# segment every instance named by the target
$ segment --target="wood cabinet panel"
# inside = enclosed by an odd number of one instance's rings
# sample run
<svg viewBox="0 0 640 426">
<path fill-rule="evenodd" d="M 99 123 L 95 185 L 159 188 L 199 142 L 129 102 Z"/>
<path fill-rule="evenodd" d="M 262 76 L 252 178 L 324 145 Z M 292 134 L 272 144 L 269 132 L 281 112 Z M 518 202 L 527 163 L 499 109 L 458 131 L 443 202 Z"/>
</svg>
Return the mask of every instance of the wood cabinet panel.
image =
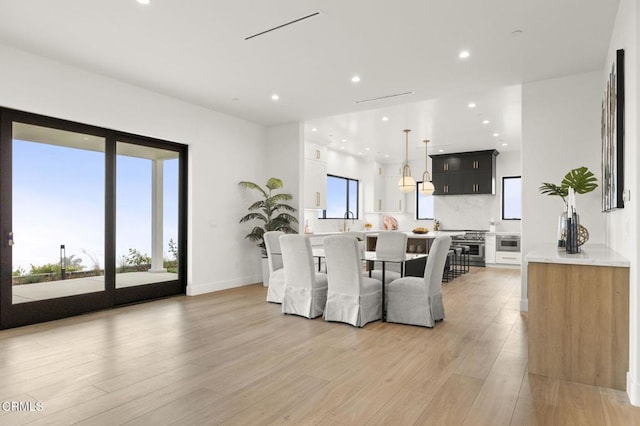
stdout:
<svg viewBox="0 0 640 426">
<path fill-rule="evenodd" d="M 626 373 L 628 369 L 629 327 L 629 268 L 577 265 L 535 263 L 528 264 L 529 334 L 529 372 L 575 382 L 624 390 L 626 386 Z"/>
</svg>

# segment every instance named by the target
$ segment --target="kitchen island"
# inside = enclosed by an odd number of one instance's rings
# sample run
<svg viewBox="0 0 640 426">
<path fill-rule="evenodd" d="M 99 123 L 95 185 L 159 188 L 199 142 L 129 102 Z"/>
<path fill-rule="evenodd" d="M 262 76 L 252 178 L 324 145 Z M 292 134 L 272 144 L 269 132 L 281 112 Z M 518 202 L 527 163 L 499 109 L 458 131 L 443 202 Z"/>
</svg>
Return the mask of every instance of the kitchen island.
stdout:
<svg viewBox="0 0 640 426">
<path fill-rule="evenodd" d="M 417 234 L 411 231 L 390 231 L 393 232 L 404 232 L 407 236 L 407 253 L 428 253 L 431 244 L 434 239 L 441 235 L 456 236 L 460 236 L 466 233 L 463 231 L 430 231 L 424 234 Z M 371 232 L 366 235 L 367 242 L 366 245 L 366 250 L 371 251 L 375 251 L 375 248 L 379 232 Z M 390 232 L 388 231 L 380 231 L 383 232 Z"/>
<path fill-rule="evenodd" d="M 590 244 L 583 246 L 581 253 L 569 254 L 556 248 L 555 243 L 538 247 L 527 254 L 525 260 L 528 271 L 529 328 L 528 335 L 528 350 L 529 372 L 569 381 L 624 390 L 629 363 L 629 261 L 604 245 Z"/>
</svg>

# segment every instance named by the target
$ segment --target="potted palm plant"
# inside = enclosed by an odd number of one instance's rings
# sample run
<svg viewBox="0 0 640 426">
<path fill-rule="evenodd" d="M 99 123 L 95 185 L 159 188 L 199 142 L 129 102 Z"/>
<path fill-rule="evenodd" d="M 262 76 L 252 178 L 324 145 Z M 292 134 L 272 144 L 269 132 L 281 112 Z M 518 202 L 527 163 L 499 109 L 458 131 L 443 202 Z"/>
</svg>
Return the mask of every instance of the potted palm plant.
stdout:
<svg viewBox="0 0 640 426">
<path fill-rule="evenodd" d="M 266 249 L 263 236 L 266 231 L 281 231 L 285 233 L 297 233 L 292 225 L 298 222 L 297 218 L 291 214 L 297 212 L 297 209 L 285 203 L 294 197 L 289 193 L 273 192 L 282 188 L 284 183 L 281 180 L 272 176 L 267 182 L 264 188 L 256 183 L 245 181 L 238 182 L 241 186 L 248 189 L 257 191 L 262 198 L 248 206 L 248 213 L 240 219 L 239 223 L 253 222 L 256 223 L 251 230 L 245 237 L 251 241 L 256 242 L 261 249 L 263 261 L 263 282 L 268 284 L 268 267 L 265 267 L 266 263 Z"/>
<path fill-rule="evenodd" d="M 583 194 L 591 192 L 597 188 L 597 179 L 591 171 L 589 171 L 587 167 L 583 166 L 578 168 L 570 170 L 564 177 L 560 185 L 544 182 L 539 188 L 540 193 L 545 195 L 558 196 L 563 200 L 564 208 L 559 218 L 558 233 L 558 247 L 565 247 L 564 236 L 566 232 L 566 220 L 569 214 L 567 200 L 566 198 L 569 194 L 569 188 L 578 194 Z M 581 225 L 582 231 L 585 235 L 588 240 L 588 233 L 585 227 Z"/>
</svg>

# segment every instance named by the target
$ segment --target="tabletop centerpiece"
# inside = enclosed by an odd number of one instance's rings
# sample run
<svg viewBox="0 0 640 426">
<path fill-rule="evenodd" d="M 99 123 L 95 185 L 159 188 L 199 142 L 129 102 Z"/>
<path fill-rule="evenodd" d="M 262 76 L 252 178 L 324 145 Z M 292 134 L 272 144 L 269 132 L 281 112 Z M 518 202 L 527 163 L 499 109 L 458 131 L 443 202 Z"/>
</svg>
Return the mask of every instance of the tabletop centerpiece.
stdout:
<svg viewBox="0 0 640 426">
<path fill-rule="evenodd" d="M 557 239 L 559 249 L 563 249 L 570 253 L 578 253 L 581 246 L 589 239 L 588 229 L 579 223 L 579 216 L 576 209 L 576 205 L 575 194 L 583 194 L 591 192 L 597 188 L 597 179 L 587 167 L 583 166 L 571 170 L 565 175 L 560 185 L 544 182 L 539 188 L 540 193 L 546 195 L 558 196 L 562 198 L 564 206 L 563 210 L 559 217 Z"/>
</svg>

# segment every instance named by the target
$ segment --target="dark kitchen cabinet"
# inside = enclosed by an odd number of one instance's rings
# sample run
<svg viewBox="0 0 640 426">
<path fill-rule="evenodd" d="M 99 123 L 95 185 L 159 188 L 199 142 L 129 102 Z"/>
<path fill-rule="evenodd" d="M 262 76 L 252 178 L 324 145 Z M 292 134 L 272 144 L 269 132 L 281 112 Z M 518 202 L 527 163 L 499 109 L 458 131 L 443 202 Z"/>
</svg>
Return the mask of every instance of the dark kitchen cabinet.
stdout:
<svg viewBox="0 0 640 426">
<path fill-rule="evenodd" d="M 482 172 L 478 171 L 465 171 L 462 175 L 462 182 L 460 190 L 460 194 L 494 194 L 495 181 L 490 171 L 486 171 Z"/>
<path fill-rule="evenodd" d="M 442 155 L 440 156 L 431 156 L 432 162 L 433 174 L 438 173 L 442 173 L 457 172 L 461 170 L 462 166 L 462 158 L 446 155 Z"/>
<path fill-rule="evenodd" d="M 444 173 L 433 173 L 432 178 L 432 182 L 434 186 L 434 191 L 433 195 L 446 195 L 459 194 L 462 189 L 462 176 L 461 172 L 448 172 Z"/>
<path fill-rule="evenodd" d="M 435 188 L 434 195 L 488 194 L 495 194 L 496 158 L 498 150 L 487 150 L 441 155 L 432 155 L 432 180 Z"/>
</svg>

